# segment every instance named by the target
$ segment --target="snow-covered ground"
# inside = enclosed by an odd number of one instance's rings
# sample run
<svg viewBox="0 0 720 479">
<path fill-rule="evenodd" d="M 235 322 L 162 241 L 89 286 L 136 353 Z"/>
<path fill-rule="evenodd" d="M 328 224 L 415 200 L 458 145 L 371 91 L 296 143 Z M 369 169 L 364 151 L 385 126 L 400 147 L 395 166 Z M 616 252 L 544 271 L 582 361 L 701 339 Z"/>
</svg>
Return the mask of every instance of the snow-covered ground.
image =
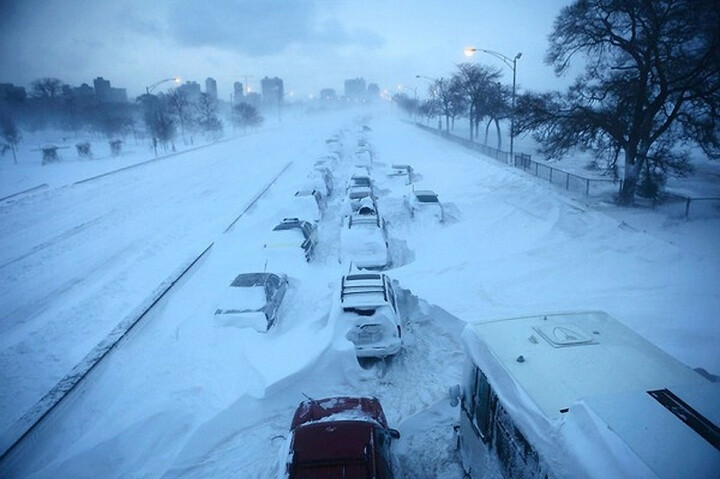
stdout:
<svg viewBox="0 0 720 479">
<path fill-rule="evenodd" d="M 571 197 L 546 182 L 487 159 L 380 112 L 315 118 L 204 149 L 81 185 L 34 194 L 0 206 L 3 233 L 1 313 L 2 428 L 6 428 L 180 264 L 215 240 L 210 253 L 103 363 L 23 447 L 6 473 L 26 477 L 226 477 L 271 477 L 277 472 L 279 451 L 301 396 L 376 395 L 382 403 L 391 426 L 403 434 L 395 446 L 398 477 L 462 477 L 452 426 L 459 414 L 446 400 L 447 387 L 458 382 L 464 355 L 459 338 L 465 322 L 559 310 L 603 309 L 690 366 L 720 374 L 720 324 L 714 319 L 720 303 L 717 285 L 720 268 L 720 219 L 711 216 L 687 221 L 667 216 L 663 210 L 618 209 L 610 204 Z M 387 221 L 393 268 L 386 272 L 402 289 L 404 349 L 395 359 L 361 368 L 337 318 L 339 280 L 347 267 L 338 263 L 343 192 L 361 137 L 374 149 L 372 172 L 379 194 L 378 209 Z M 315 161 L 334 152 L 335 191 L 319 224 L 316 259 L 308 264 L 269 262 L 268 270 L 289 274 L 290 285 L 277 326 L 265 334 L 215 323 L 213 313 L 219 298 L 237 273 L 264 270 L 263 241 L 276 222 L 292 213 L 292 194 L 302 186 Z M 411 164 L 418 176 L 417 188 L 435 190 L 445 206 L 445 224 L 412 221 L 402 203 L 408 187 L 387 176 L 390 164 Z M 247 203 L 292 159 L 292 165 L 228 233 L 221 233 Z M 335 134 L 340 142 L 325 144 Z"/>
</svg>

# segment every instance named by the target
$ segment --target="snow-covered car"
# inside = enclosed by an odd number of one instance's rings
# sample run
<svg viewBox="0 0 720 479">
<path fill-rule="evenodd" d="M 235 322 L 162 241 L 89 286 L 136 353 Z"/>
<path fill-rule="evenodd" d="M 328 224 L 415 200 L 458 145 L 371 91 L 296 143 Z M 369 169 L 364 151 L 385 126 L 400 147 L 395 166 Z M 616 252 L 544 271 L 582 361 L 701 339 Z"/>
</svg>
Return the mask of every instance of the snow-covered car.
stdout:
<svg viewBox="0 0 720 479">
<path fill-rule="evenodd" d="M 309 262 L 312 259 L 317 241 L 316 227 L 315 224 L 295 218 L 285 218 L 281 223 L 274 227 L 264 247 L 268 252 L 272 250 L 297 252 L 301 252 L 304 259 Z"/>
<path fill-rule="evenodd" d="M 387 232 L 384 220 L 376 214 L 360 214 L 356 212 L 350 215 L 345 216 L 341 231 L 340 262 L 352 262 L 357 268 L 378 269 L 387 267 L 390 263 Z M 367 199 L 362 203 L 367 205 Z"/>
<path fill-rule="evenodd" d="M 316 223 L 320 221 L 322 214 L 321 203 L 322 205 L 322 196 L 317 190 L 311 189 L 304 189 L 296 192 L 291 205 L 292 217 L 302 218 L 310 220 Z"/>
<path fill-rule="evenodd" d="M 387 176 L 391 178 L 396 179 L 402 180 L 403 184 L 408 185 L 412 184 L 413 180 L 413 170 L 410 165 L 402 164 L 393 164 L 391 167 L 391 172 Z"/>
<path fill-rule="evenodd" d="M 283 456 L 285 460 L 283 477 L 291 479 L 342 478 L 360 478 L 393 479 L 393 472 L 391 454 L 392 441 L 400 438 L 400 433 L 396 430 L 389 428 L 383 409 L 377 398 L 371 397 L 348 397 L 342 396 L 319 399 L 309 399 L 301 403 L 295 412 L 291 425 L 291 434 L 287 441 Z"/>
<path fill-rule="evenodd" d="M 435 192 L 428 190 L 415 190 L 404 197 L 404 203 L 409 212 L 411 217 L 427 217 L 439 222 L 444 222 L 444 210 L 442 205 L 439 200 L 438 196 Z"/>
<path fill-rule="evenodd" d="M 365 197 L 373 197 L 373 186 L 372 181 L 369 175 L 360 173 L 354 173 L 351 177 L 348 183 L 347 192 L 348 197 L 352 204 Z"/>
<path fill-rule="evenodd" d="M 318 169 L 316 168 L 309 174 L 305 183 L 310 187 L 306 189 L 313 189 L 319 192 L 324 200 L 330 196 L 331 196 L 333 189 L 332 178 L 327 168 Z"/>
<path fill-rule="evenodd" d="M 267 331 L 278 319 L 278 311 L 288 287 L 288 280 L 286 276 L 272 273 L 245 273 L 237 276 L 225 292 L 215 313 L 215 318 L 224 325 L 243 327 L 251 327 L 260 332 Z"/>
<path fill-rule="evenodd" d="M 385 274 L 371 273 L 355 273 L 342 276 L 340 294 L 341 317 L 339 319 L 340 324 L 346 325 L 350 328 L 346 334 L 346 338 L 354 343 L 356 355 L 360 357 L 371 357 L 384 358 L 398 353 L 402 346 L 402 337 L 401 314 L 398 307 L 397 297 L 391 282 Z"/>
</svg>

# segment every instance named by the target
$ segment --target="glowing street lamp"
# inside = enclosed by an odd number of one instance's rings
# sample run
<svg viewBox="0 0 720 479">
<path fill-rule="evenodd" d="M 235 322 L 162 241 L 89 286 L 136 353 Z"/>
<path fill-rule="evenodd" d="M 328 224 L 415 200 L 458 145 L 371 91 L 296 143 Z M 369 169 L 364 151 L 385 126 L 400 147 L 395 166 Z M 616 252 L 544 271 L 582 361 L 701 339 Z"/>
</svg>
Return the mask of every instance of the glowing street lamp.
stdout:
<svg viewBox="0 0 720 479">
<path fill-rule="evenodd" d="M 150 95 L 150 92 L 158 86 L 164 83 L 172 81 L 173 82 L 177 84 L 180 84 L 181 80 L 181 78 L 176 76 L 175 77 L 164 79 L 154 83 L 148 86 L 146 86 L 146 94 Z"/>
<path fill-rule="evenodd" d="M 522 54 L 521 52 L 517 53 L 515 57 L 511 58 L 498 52 L 490 50 L 474 48 L 475 47 L 466 47 L 464 50 L 464 54 L 469 57 L 473 56 L 478 51 L 491 55 L 503 61 L 508 67 L 512 69 L 513 74 L 512 97 L 511 122 L 510 143 L 510 162 L 513 166 L 515 164 L 514 153 L 514 137 L 515 109 L 516 87 L 516 73 L 517 61 L 521 58 Z"/>
</svg>

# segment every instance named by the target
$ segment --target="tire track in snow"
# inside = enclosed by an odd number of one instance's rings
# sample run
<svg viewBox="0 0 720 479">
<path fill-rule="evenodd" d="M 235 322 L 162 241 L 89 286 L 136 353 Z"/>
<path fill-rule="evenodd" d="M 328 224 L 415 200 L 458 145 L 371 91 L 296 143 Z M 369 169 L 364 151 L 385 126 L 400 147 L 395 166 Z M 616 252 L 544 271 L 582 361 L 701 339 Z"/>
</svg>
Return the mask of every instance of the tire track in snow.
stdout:
<svg viewBox="0 0 720 479">
<path fill-rule="evenodd" d="M 84 231 L 98 223 L 107 217 L 115 213 L 116 211 L 112 210 L 88 221 L 82 223 L 73 227 L 58 235 L 40 244 L 33 247 L 27 252 L 8 261 L 0 265 L 0 270 L 50 247 L 54 246 L 61 242 L 66 241 L 72 238 L 76 235 Z"/>
<path fill-rule="evenodd" d="M 142 310 L 139 314 L 130 316 L 124 320 L 102 341 L 64 378 L 60 381 L 27 413 L 17 421 L 0 438 L 0 472 L 13 465 L 13 454 L 24 440 L 44 421 L 63 400 L 67 399 L 78 386 L 120 343 L 130 332 L 167 294 L 175 285 L 199 263 L 212 247 L 212 243 L 197 256 L 181 267 L 180 271 L 173 274 L 141 305 Z M 4 477 L 12 477 L 11 473 Z"/>
</svg>

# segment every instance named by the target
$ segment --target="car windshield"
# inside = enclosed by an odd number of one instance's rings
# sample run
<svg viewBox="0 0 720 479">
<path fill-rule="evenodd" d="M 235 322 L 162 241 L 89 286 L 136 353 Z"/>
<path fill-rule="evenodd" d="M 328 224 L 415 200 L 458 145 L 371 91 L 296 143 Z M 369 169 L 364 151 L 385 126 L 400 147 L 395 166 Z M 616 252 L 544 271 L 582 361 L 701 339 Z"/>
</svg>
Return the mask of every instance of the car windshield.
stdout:
<svg viewBox="0 0 720 479">
<path fill-rule="evenodd" d="M 371 185 L 369 178 L 365 177 L 353 177 L 352 180 L 353 186 L 355 186 L 370 187 Z"/>
<path fill-rule="evenodd" d="M 438 199 L 437 195 L 427 194 L 418 194 L 417 197 L 418 201 L 422 203 L 437 203 Z"/>
<path fill-rule="evenodd" d="M 240 312 L 247 311 L 260 311 L 266 304 L 266 299 L 265 288 L 262 286 L 252 286 L 248 287 L 230 287 L 225 293 L 219 305 L 219 309 L 226 310 L 231 310 Z"/>
<path fill-rule="evenodd" d="M 265 246 L 282 245 L 296 245 L 305 240 L 305 237 L 302 230 L 298 228 L 293 228 L 289 229 L 280 229 L 282 230 L 275 229 L 268 240 Z"/>
</svg>

